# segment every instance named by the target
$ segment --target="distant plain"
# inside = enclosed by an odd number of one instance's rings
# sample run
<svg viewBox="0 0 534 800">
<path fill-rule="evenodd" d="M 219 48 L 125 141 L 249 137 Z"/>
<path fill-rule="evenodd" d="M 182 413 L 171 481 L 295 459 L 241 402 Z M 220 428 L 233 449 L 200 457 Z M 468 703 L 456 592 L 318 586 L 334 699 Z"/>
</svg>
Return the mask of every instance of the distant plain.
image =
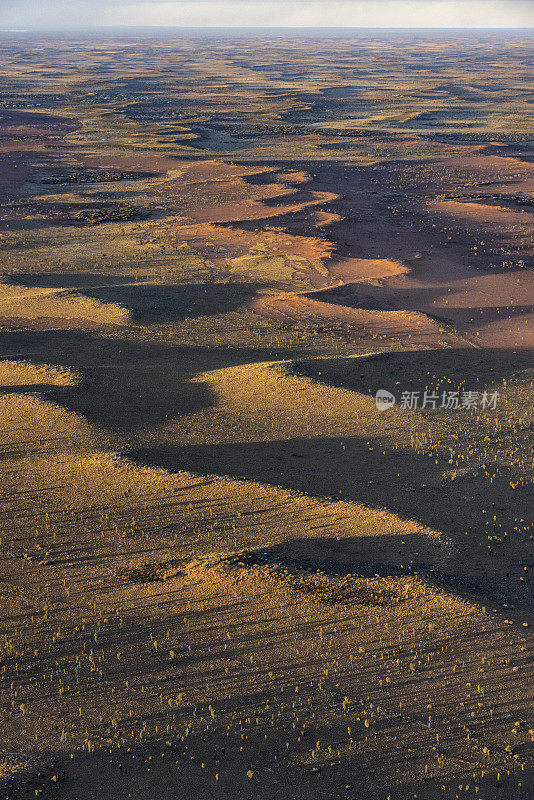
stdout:
<svg viewBox="0 0 534 800">
<path fill-rule="evenodd" d="M 151 34 L 65 36 L 2 34 L 0 61 L 0 413 L 1 615 L 0 796 L 8 798 L 259 798 L 389 800 L 465 798 L 527 800 L 534 794 L 534 592 L 534 439 L 534 183 L 532 33 L 265 33 L 192 35 L 155 31 Z M 476 408 L 441 408 L 442 392 L 477 392 Z M 401 408 L 402 392 L 438 395 L 437 409 Z M 378 412 L 374 396 L 380 388 L 396 394 L 395 407 Z M 483 392 L 498 398 L 494 409 L 481 407 Z"/>
</svg>

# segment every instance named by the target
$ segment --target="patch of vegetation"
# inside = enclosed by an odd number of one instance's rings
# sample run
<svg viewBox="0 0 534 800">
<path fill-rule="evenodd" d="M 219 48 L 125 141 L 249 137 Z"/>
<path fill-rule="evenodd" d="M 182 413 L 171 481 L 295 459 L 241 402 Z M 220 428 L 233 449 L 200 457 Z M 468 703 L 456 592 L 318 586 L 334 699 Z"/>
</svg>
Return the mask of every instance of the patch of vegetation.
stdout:
<svg viewBox="0 0 534 800">
<path fill-rule="evenodd" d="M 443 132 L 427 134 L 421 137 L 430 141 L 450 143 L 452 142 L 487 143 L 492 143 L 498 138 L 499 142 L 507 142 L 511 143 L 524 142 L 530 142 L 532 139 L 532 135 L 528 133 L 499 131 L 497 137 L 495 131 L 485 131 L 481 130 L 471 131 L 465 131 Z"/>
<path fill-rule="evenodd" d="M 356 604 L 366 606 L 391 607 L 405 601 L 411 584 L 400 583 L 394 578 L 377 576 L 373 578 L 358 574 L 340 575 L 336 567 L 330 569 L 322 562 L 304 564 L 307 558 L 301 558 L 298 565 L 291 559 L 283 558 L 278 560 L 270 554 L 259 552 L 249 552 L 235 555 L 225 559 L 225 566 L 231 569 L 243 570 L 253 577 L 273 579 L 292 591 L 306 596 L 313 601 L 329 606 Z"/>
<path fill-rule="evenodd" d="M 132 171 L 110 170 L 91 170 L 80 172 L 72 172 L 62 176 L 52 176 L 41 180 L 40 183 L 47 185 L 70 185 L 82 183 L 95 184 L 109 182 L 131 181 L 135 180 L 148 179 L 156 176 L 158 173 Z"/>
<path fill-rule="evenodd" d="M 392 589 L 377 585 L 376 582 L 355 579 L 331 586 L 328 582 L 320 582 L 301 575 L 297 575 L 288 577 L 288 582 L 291 589 L 301 594 L 307 595 L 314 600 L 329 606 L 358 604 L 368 606 L 389 606 L 396 605 L 404 599 Z"/>
<path fill-rule="evenodd" d="M 126 580 L 130 583 L 143 583 L 161 581 L 166 581 L 182 573 L 182 567 L 185 559 L 177 558 L 161 562 L 147 563 L 135 568 L 122 568 L 117 571 L 118 575 Z"/>
<path fill-rule="evenodd" d="M 137 219 L 146 219 L 151 216 L 151 212 L 133 205 L 125 203 L 126 204 L 87 207 L 74 212 L 70 218 L 74 222 L 84 222 L 90 224 L 100 224 L 112 222 L 136 220 Z"/>
</svg>

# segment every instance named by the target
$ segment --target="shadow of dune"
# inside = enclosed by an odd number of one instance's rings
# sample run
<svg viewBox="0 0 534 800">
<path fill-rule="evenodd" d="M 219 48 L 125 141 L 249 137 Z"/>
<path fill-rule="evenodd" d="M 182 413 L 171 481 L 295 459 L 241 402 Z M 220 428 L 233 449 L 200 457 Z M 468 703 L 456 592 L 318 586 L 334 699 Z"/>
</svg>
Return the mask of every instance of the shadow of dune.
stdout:
<svg viewBox="0 0 534 800">
<path fill-rule="evenodd" d="M 23 125 L 51 125 L 61 127 L 71 128 L 73 124 L 77 124 L 76 120 L 68 117 L 46 113 L 39 111 L 27 111 L 19 109 L 3 109 L 0 113 L 0 125 L 5 126 L 12 125 L 16 126 Z"/>
<path fill-rule="evenodd" d="M 422 711 L 403 709 L 402 717 L 390 716 L 373 722 L 373 732 L 390 732 L 386 752 L 371 751 L 364 757 L 356 755 L 303 768 L 300 764 L 281 758 L 262 775 L 260 782 L 246 779 L 247 769 L 260 752 L 264 759 L 286 745 L 281 737 L 290 737 L 290 722 L 284 717 L 278 719 L 276 729 L 267 728 L 267 722 L 260 712 L 261 732 L 268 731 L 268 744 L 261 748 L 252 736 L 253 726 L 245 726 L 252 741 L 243 746 L 216 725 L 210 735 L 191 730 L 186 743 L 174 735 L 152 737 L 144 743 L 129 739 L 127 747 L 87 751 L 80 745 L 72 747 L 72 755 L 60 749 L 37 750 L 30 765 L 11 778 L 5 777 L 0 784 L 6 800 L 13 800 L 43 790 L 43 776 L 53 772 L 57 774 L 58 788 L 54 787 L 54 794 L 67 797 L 97 797 L 101 800 L 127 796 L 171 800 L 185 793 L 192 800 L 235 800 L 251 800 L 289 796 L 294 800 L 337 800 L 346 796 L 354 800 L 382 800 L 389 796 L 394 800 L 431 800 L 436 797 L 452 800 L 459 797 L 460 785 L 468 797 L 477 796 L 467 789 L 474 786 L 486 800 L 528 800 L 534 790 L 534 772 L 529 768 L 532 758 L 530 747 L 523 766 L 512 761 L 503 750 L 497 763 L 489 762 L 475 745 L 467 748 L 457 732 L 448 731 L 449 748 L 463 753 L 446 775 L 418 777 L 421 758 L 427 748 L 398 752 L 407 732 L 422 727 L 426 721 Z M 254 720 L 268 695 L 262 686 L 256 693 L 236 692 L 225 704 L 244 718 L 244 709 L 255 709 L 250 713 Z M 323 679 L 320 691 L 308 690 L 316 708 L 323 708 L 325 692 L 333 706 L 340 705 L 344 698 Z M 311 725 L 314 740 L 327 741 L 333 736 L 333 724 L 340 722 L 334 718 L 325 723 L 315 719 Z M 175 721 L 170 714 L 158 709 L 142 717 L 151 727 L 172 721 L 174 734 Z M 305 759 L 307 738 L 292 745 L 292 750 Z M 405 778 L 399 780 L 398 771 L 404 764 L 412 768 Z M 390 764 L 395 773 L 383 775 L 384 762 Z M 221 777 L 214 781 L 213 769 L 220 769 Z M 119 721 L 119 730 L 127 730 L 126 723 Z M 436 754 L 428 748 L 429 759 Z M 203 764 L 214 766 L 210 772 Z"/>
<path fill-rule="evenodd" d="M 332 537 L 313 537 L 288 540 L 270 547 L 248 551 L 227 557 L 227 562 L 248 566 L 273 566 L 297 571 L 318 572 L 335 576 L 388 577 L 404 575 L 417 569 L 433 569 L 433 563 L 440 558 L 440 545 L 424 535 L 402 533 L 398 535 L 383 534 L 359 536 L 339 539 Z"/>
<path fill-rule="evenodd" d="M 525 304 L 454 307 L 455 292 L 451 292 L 448 296 L 452 303 L 445 305 L 435 303 L 443 299 L 444 288 L 417 288 L 397 289 L 387 286 L 372 287 L 363 283 L 350 283 L 338 287 L 307 293 L 308 298 L 346 307 L 380 311 L 389 311 L 394 310 L 422 312 L 436 319 L 444 320 L 462 332 L 475 322 L 483 326 L 496 322 L 534 314 L 534 305 Z"/>
<path fill-rule="evenodd" d="M 365 285 L 358 283 L 347 283 L 340 286 L 306 293 L 303 295 L 312 300 L 353 308 L 361 308 L 369 310 L 397 310 L 398 306 L 393 302 L 385 298 L 374 296 Z"/>
<path fill-rule="evenodd" d="M 225 313 L 239 309 L 255 294 L 255 287 L 249 284 L 234 283 L 230 284 L 189 284 L 165 285 L 149 284 L 106 287 L 84 290 L 85 295 L 106 303 L 118 303 L 129 310 L 133 322 L 145 324 L 154 324 Z"/>
<path fill-rule="evenodd" d="M 529 350 L 453 348 L 398 352 L 388 352 L 356 359 L 346 358 L 295 361 L 291 368 L 293 374 L 304 376 L 328 385 L 374 396 L 379 389 L 385 389 L 395 394 L 398 402 L 403 391 L 477 391 L 502 386 L 504 379 L 508 385 L 515 383 L 525 386 L 532 386 L 534 382 L 534 353 Z"/>
<path fill-rule="evenodd" d="M 176 352 L 171 348 L 129 342 L 121 339 L 106 339 L 83 333 L 52 332 L 45 336 L 29 334 L 9 334 L 0 336 L 0 354 L 7 350 L 11 355 L 15 351 L 25 359 L 52 364 L 74 370 L 83 377 L 79 385 L 52 392 L 54 402 L 112 431 L 125 432 L 156 424 L 166 419 L 207 407 L 214 403 L 214 398 L 208 387 L 192 381 L 196 374 L 195 355 Z M 204 354 L 197 353 L 201 361 Z"/>
<path fill-rule="evenodd" d="M 512 599 L 525 605 L 532 605 L 534 594 L 530 584 L 517 582 L 524 562 L 530 557 L 532 547 L 522 531 L 514 532 L 517 519 L 530 520 L 532 505 L 531 486 L 511 488 L 508 477 L 496 477 L 491 485 L 479 476 L 461 475 L 454 481 L 443 477 L 449 468 L 448 453 L 436 458 L 409 450 L 387 449 L 383 442 L 373 449 L 362 437 L 344 437 L 340 438 L 321 438 L 195 446 L 163 446 L 139 449 L 125 453 L 128 457 L 144 465 L 162 467 L 171 471 L 185 470 L 202 474 L 216 474 L 244 480 L 250 480 L 333 500 L 349 501 L 371 508 L 385 508 L 405 519 L 413 520 L 442 533 L 460 548 L 466 557 L 455 562 L 456 575 L 447 575 L 447 583 L 474 590 L 497 600 Z M 501 527 L 512 532 L 505 547 L 496 544 L 488 561 L 488 534 L 501 531 Z M 499 526 L 488 527 L 487 507 L 499 514 Z M 328 519 L 318 521 L 316 532 L 328 530 Z"/>
<path fill-rule="evenodd" d="M 364 282 L 346 283 L 341 286 L 308 293 L 308 298 L 356 308 L 367 308 L 373 310 L 399 310 L 418 311 L 422 309 L 426 311 L 439 311 L 444 314 L 459 310 L 472 310 L 436 306 L 434 301 L 443 297 L 444 291 L 443 287 L 396 288 L 386 285 L 373 286 Z M 451 292 L 450 298 L 455 297 Z"/>
<path fill-rule="evenodd" d="M 531 143 L 522 144 L 522 143 L 515 142 L 512 144 L 490 144 L 483 148 L 482 153 L 485 155 L 494 155 L 514 158 L 528 164 L 534 162 L 534 149 Z"/>
<path fill-rule="evenodd" d="M 402 590 L 397 591 L 393 585 L 386 589 L 372 589 L 358 584 L 359 578 L 394 578 L 416 576 L 437 588 L 463 594 L 498 597 L 501 593 L 500 579 L 487 578 L 483 581 L 478 578 L 443 569 L 447 554 L 445 546 L 425 535 L 401 533 L 396 535 L 385 534 L 369 535 L 338 539 L 331 537 L 314 537 L 288 540 L 268 548 L 246 551 L 227 557 L 225 563 L 241 568 L 267 567 L 284 576 L 289 576 L 289 582 L 296 590 L 309 595 L 316 595 L 316 599 L 327 604 L 393 605 L 407 598 Z M 290 577 L 319 575 L 324 583 L 318 585 L 306 583 L 293 582 Z M 343 578 L 349 581 L 339 586 L 336 580 Z"/>
<path fill-rule="evenodd" d="M 241 349 L 194 346 L 189 347 L 137 342 L 121 338 L 105 338 L 89 332 L 66 331 L 32 332 L 0 332 L 0 359 L 19 359 L 65 367 L 83 376 L 79 385 L 52 392 L 54 402 L 111 431 L 125 432 L 138 430 L 215 405 L 215 397 L 211 389 L 196 379 L 199 373 L 224 367 L 289 357 L 292 353 L 262 349 Z"/>
<path fill-rule="evenodd" d="M 67 387 L 51 383 L 29 384 L 0 385 L 0 395 L 7 394 L 27 393 L 36 394 L 50 394 L 54 392 L 60 392 L 69 387 Z"/>
<path fill-rule="evenodd" d="M 532 767 L 532 748 L 529 747 L 528 756 L 524 759 L 528 765 L 518 766 L 510 761 L 506 761 L 506 768 L 493 766 L 484 768 L 479 767 L 480 774 L 476 775 L 475 786 L 481 797 L 491 800 L 498 798 L 509 800 L 526 800 L 534 795 L 534 771 Z M 391 795 L 396 800 L 407 800 L 417 796 L 423 800 L 436 797 L 441 797 L 447 800 L 458 797 L 459 786 L 464 785 L 466 793 L 469 785 L 473 786 L 473 772 L 464 767 L 464 771 L 452 778 L 440 776 L 421 779 L 413 779 L 402 787 L 401 794 Z M 507 754 L 503 752 L 501 757 L 504 759 Z"/>
<path fill-rule="evenodd" d="M 2 280 L 7 283 L 29 287 L 75 289 L 87 297 L 106 303 L 117 303 L 128 310 L 134 323 L 149 324 L 166 323 L 186 319 L 225 313 L 239 309 L 254 295 L 259 285 L 240 283 L 168 284 L 133 283 L 131 278 L 100 275 L 96 273 L 71 274 L 67 273 L 33 274 L 24 273 L 7 276 Z"/>
</svg>

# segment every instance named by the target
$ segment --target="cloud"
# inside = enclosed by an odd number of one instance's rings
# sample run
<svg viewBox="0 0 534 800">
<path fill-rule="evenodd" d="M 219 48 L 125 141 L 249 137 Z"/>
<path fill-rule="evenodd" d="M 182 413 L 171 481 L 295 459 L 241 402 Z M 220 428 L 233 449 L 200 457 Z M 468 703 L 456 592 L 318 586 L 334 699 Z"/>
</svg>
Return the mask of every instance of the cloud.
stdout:
<svg viewBox="0 0 534 800">
<path fill-rule="evenodd" d="M 0 27 L 52 28 L 57 27 L 92 27 L 106 25 L 203 26 L 273 26 L 318 27 L 335 25 L 342 27 L 534 27 L 534 0 L 328 0 L 186 0 L 10 0 L 9 7 L 0 9 Z"/>
</svg>

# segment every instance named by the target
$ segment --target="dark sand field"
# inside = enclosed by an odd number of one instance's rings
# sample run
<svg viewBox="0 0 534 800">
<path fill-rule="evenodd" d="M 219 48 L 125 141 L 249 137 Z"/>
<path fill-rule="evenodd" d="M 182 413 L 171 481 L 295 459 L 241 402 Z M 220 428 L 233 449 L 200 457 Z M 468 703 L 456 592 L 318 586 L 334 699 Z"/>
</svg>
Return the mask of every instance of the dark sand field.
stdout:
<svg viewBox="0 0 534 800">
<path fill-rule="evenodd" d="M 359 33 L 348 35 L 170 35 L 66 38 L 2 34 L 0 113 L 0 417 L 0 548 L 0 798 L 12 800 L 169 800 L 183 797 L 318 800 L 528 800 L 534 796 L 534 498 L 534 181 L 531 33 Z M 381 412 L 374 401 L 379 389 L 395 394 L 395 405 Z M 442 405 L 443 393 L 458 397 L 458 407 Z M 402 404 L 414 392 L 419 405 Z"/>
</svg>

